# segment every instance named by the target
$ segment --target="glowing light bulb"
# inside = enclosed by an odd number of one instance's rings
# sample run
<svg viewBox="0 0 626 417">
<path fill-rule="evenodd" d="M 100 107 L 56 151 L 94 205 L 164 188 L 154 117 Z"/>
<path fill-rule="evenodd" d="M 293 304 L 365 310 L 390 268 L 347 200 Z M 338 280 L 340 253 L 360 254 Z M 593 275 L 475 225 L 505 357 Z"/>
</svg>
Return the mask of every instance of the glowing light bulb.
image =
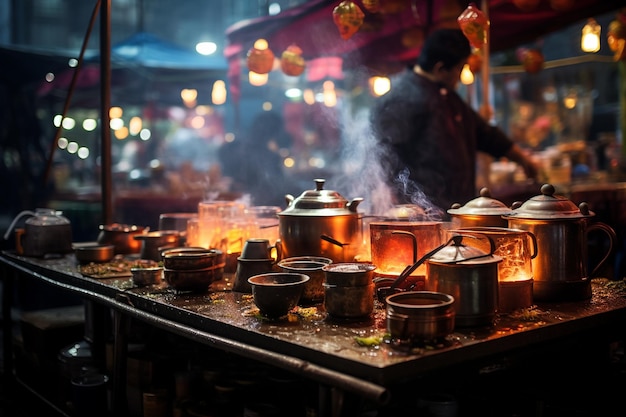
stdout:
<svg viewBox="0 0 626 417">
<path fill-rule="evenodd" d="M 600 51 L 600 40 L 601 26 L 592 18 L 590 18 L 587 24 L 583 27 L 582 31 L 581 44 L 581 48 L 584 52 L 593 53 Z"/>
</svg>

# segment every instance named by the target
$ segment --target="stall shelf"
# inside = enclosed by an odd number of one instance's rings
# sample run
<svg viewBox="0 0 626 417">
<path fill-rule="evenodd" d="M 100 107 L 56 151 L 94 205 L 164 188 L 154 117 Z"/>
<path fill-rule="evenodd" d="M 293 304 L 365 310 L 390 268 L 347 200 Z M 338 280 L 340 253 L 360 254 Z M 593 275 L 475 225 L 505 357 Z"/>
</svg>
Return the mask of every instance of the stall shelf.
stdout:
<svg viewBox="0 0 626 417">
<path fill-rule="evenodd" d="M 126 386 L 126 362 L 128 350 L 128 324 L 135 320 L 195 342 L 288 371 L 319 385 L 320 393 L 329 392 L 329 404 L 319 403 L 319 415 L 356 415 L 349 408 L 355 398 L 383 408 L 395 400 L 399 388 L 433 375 L 454 375 L 455 370 L 471 368 L 478 373 L 521 358 L 523 363 L 530 358 L 553 354 L 558 347 L 590 343 L 598 344 L 600 349 L 623 338 L 623 329 L 626 322 L 626 293 L 622 281 L 592 280 L 593 296 L 590 300 L 545 303 L 515 314 L 499 315 L 493 327 L 457 329 L 445 339 L 433 344 L 408 348 L 383 341 L 373 346 L 361 346 L 357 339 L 371 336 L 384 338 L 386 332 L 385 309 L 377 303 L 373 315 L 365 320 L 341 321 L 328 318 L 321 304 L 299 309 L 290 320 L 266 321 L 255 314 L 251 296 L 229 290 L 232 278 L 227 275 L 204 294 L 177 293 L 165 283 L 154 287 L 135 287 L 130 277 L 96 279 L 83 276 L 78 270 L 74 254 L 52 259 L 27 258 L 7 251 L 0 254 L 1 278 L 9 288 L 15 279 L 32 279 L 72 293 L 111 311 L 113 319 L 112 415 L 124 415 L 127 411 Z M 3 325 L 5 345 L 5 368 L 13 370 L 11 345 L 13 325 L 6 319 Z M 2 307 L 5 318 L 10 317 L 11 297 L 5 294 Z"/>
</svg>

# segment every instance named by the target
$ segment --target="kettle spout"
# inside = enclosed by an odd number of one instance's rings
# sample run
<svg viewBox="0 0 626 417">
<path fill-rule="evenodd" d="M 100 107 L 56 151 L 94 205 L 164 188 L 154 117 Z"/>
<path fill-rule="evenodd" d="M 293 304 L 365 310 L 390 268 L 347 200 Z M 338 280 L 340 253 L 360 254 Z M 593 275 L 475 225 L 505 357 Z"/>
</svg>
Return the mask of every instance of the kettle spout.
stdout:
<svg viewBox="0 0 626 417">
<path fill-rule="evenodd" d="M 291 194 L 286 194 L 285 197 L 286 202 L 287 206 L 288 207 L 292 204 L 295 199 L 295 197 Z"/>
<path fill-rule="evenodd" d="M 349 211 L 354 212 L 358 211 L 357 210 L 358 205 L 363 201 L 363 198 L 362 198 L 358 197 L 360 198 L 355 198 L 351 201 L 347 203 L 346 207 L 347 207 Z"/>
</svg>

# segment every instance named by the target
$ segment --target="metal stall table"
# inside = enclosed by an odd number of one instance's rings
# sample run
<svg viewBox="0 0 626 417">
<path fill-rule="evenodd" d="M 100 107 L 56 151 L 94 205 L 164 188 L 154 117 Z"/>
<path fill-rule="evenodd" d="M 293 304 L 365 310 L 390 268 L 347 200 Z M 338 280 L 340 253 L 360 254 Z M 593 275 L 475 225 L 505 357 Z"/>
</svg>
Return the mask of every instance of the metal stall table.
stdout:
<svg viewBox="0 0 626 417">
<path fill-rule="evenodd" d="M 604 341 L 620 340 L 626 319 L 626 299 L 623 287 L 594 280 L 592 298 L 584 301 L 544 304 L 518 314 L 500 315 L 492 327 L 485 328 L 457 329 L 444 340 L 432 346 L 405 347 L 384 342 L 365 347 L 357 342 L 358 338 L 376 337 L 384 339 L 386 328 L 385 309 L 377 304 L 374 313 L 366 320 L 340 321 L 327 316 L 321 304 L 302 308 L 286 320 L 268 321 L 256 315 L 251 295 L 229 291 L 232 276 L 213 283 L 211 289 L 205 294 L 177 293 L 165 283 L 149 287 L 135 287 L 130 276 L 100 279 L 84 276 L 77 269 L 78 264 L 73 254 L 54 259 L 38 259 L 19 256 L 4 251 L 0 256 L 2 279 L 8 283 L 18 276 L 36 280 L 73 293 L 112 311 L 114 332 L 112 411 L 115 416 L 126 413 L 125 383 L 129 320 L 136 320 L 205 345 L 277 367 L 318 383 L 322 392 L 329 392 L 327 404 L 320 402 L 319 415 L 353 415 L 354 410 L 349 410 L 350 398 L 361 398 L 382 407 L 393 401 L 396 388 L 429 375 L 471 365 L 477 367 L 492 366 L 503 358 L 543 353 L 559 342 L 599 337 Z M 12 337 L 12 325 L 6 319 L 3 326 L 5 345 L 5 364 L 12 364 L 10 341 Z M 3 300 L 3 313 L 10 312 L 11 297 L 5 293 Z"/>
</svg>

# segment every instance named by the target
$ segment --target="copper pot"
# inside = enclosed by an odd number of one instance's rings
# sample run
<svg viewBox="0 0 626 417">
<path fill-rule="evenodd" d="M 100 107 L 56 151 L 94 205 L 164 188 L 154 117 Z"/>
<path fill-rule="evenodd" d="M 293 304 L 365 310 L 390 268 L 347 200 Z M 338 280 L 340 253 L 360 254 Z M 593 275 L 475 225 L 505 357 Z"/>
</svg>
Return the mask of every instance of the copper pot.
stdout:
<svg viewBox="0 0 626 417">
<path fill-rule="evenodd" d="M 140 226 L 114 223 L 107 225 L 99 225 L 100 231 L 96 241 L 100 244 L 107 244 L 115 246 L 115 254 L 130 254 L 139 253 L 141 248 L 141 241 L 133 238 L 136 236 L 148 232 L 149 228 Z"/>
<path fill-rule="evenodd" d="M 534 299 L 546 301 L 586 299 L 592 297 L 590 279 L 607 260 L 613 251 L 616 239 L 615 231 L 608 225 L 600 222 L 590 223 L 590 219 L 595 215 L 584 202 L 577 206 L 564 196 L 556 195 L 554 185 L 544 184 L 541 188 L 541 195 L 536 196 L 523 203 L 519 202 L 512 204 L 513 211 L 505 217 L 510 228 L 525 230 L 535 235 L 538 247 L 538 254 L 532 261 Z M 606 253 L 592 272 L 588 274 L 588 233 L 599 229 L 607 235 L 609 244 Z"/>
<path fill-rule="evenodd" d="M 316 189 L 305 191 L 297 199 L 290 195 L 286 196 L 288 207 L 279 213 L 279 242 L 277 242 L 283 258 L 299 256 L 319 256 L 329 258 L 336 262 L 352 262 L 356 256 L 362 239 L 362 218 L 356 209 L 363 198 L 358 198 L 348 201 L 337 192 L 323 189 L 325 179 L 315 179 Z"/>
<path fill-rule="evenodd" d="M 387 329 L 392 338 L 402 340 L 408 340 L 410 344 L 441 338 L 446 336 L 452 332 L 455 326 L 455 312 L 453 306 L 455 300 L 451 295 L 442 293 L 425 291 L 409 291 L 388 296 L 386 300 L 386 321 Z"/>
</svg>

